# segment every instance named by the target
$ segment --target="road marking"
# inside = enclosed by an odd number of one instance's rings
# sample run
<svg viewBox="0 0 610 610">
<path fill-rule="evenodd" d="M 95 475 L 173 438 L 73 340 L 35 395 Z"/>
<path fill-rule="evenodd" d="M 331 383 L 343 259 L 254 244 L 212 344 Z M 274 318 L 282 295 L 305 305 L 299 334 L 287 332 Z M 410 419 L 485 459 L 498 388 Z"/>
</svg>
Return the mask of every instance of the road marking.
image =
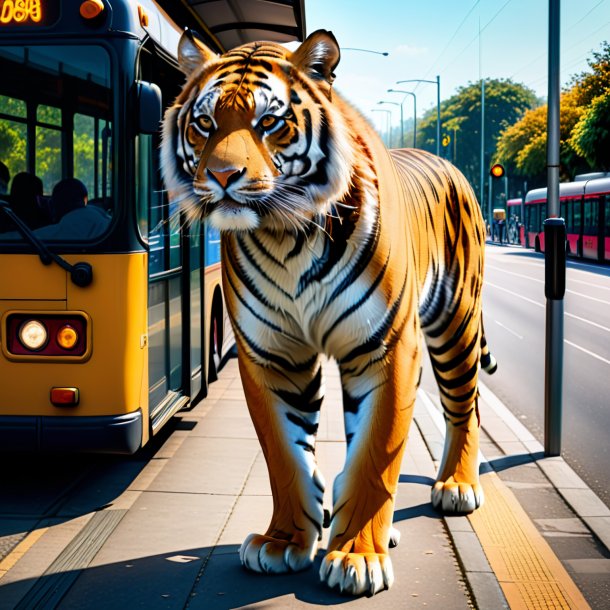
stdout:
<svg viewBox="0 0 610 610">
<path fill-rule="evenodd" d="M 567 312 L 565 312 L 565 315 L 569 317 L 573 318 L 577 320 L 591 325 L 595 327 L 610 333 L 610 328 L 607 327 L 583 318 Z"/>
<path fill-rule="evenodd" d="M 486 268 L 497 270 L 504 274 L 518 277 L 526 279 L 537 283 L 544 284 L 544 280 L 537 279 L 527 275 L 511 271 L 508 271 L 496 266 L 490 265 L 486 265 Z M 610 301 L 605 300 L 590 296 L 590 295 L 578 292 L 566 288 L 566 292 L 580 297 L 604 304 L 610 305 Z M 576 281 L 577 282 L 586 284 L 591 287 L 591 284 L 583 281 L 575 280 L 568 278 L 568 282 Z M 597 288 L 610 289 L 603 287 L 594 285 L 593 288 Z"/>
<path fill-rule="evenodd" d="M 542 308 L 545 308 L 545 305 L 534 300 L 507 289 L 503 287 L 488 281 L 485 281 L 485 284 L 497 289 L 508 293 L 520 299 Z M 595 327 L 610 333 L 610 328 L 568 312 L 564 312 L 564 315 Z"/>
<path fill-rule="evenodd" d="M 567 340 L 564 340 L 565 343 L 591 356 L 592 357 L 597 359 L 609 365 L 610 365 L 610 360 L 608 360 L 599 355 L 580 346 Z"/>
<path fill-rule="evenodd" d="M 545 305 L 510 290 L 486 280 L 485 284 L 503 291 L 508 293 L 518 298 L 528 302 L 544 309 Z"/>
<path fill-rule="evenodd" d="M 498 325 L 513 335 L 522 340 L 525 338 L 514 331 L 497 320 L 495 320 L 496 324 Z"/>
</svg>

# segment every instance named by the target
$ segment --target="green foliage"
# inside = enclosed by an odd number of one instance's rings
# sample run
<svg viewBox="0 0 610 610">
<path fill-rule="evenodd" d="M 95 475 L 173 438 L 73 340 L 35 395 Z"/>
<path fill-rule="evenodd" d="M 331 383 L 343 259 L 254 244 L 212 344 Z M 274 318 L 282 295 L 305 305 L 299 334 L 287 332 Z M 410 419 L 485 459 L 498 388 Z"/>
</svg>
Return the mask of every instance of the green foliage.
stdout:
<svg viewBox="0 0 610 610">
<path fill-rule="evenodd" d="M 481 165 L 480 155 L 481 145 L 481 83 L 472 83 L 467 86 L 460 88 L 455 95 L 441 103 L 441 112 L 442 132 L 451 136 L 452 142 L 447 151 L 447 155 L 464 173 L 477 192 L 479 188 Z M 485 155 L 484 167 L 490 166 L 492 158 L 491 151 L 495 150 L 497 140 L 501 132 L 520 118 L 529 109 L 538 104 L 534 92 L 526 87 L 505 79 L 491 79 L 485 81 Z M 432 152 L 436 152 L 436 108 L 426 113 L 418 125 L 418 146 Z"/>
<path fill-rule="evenodd" d="M 577 172 L 610 169 L 610 43 L 604 42 L 600 51 L 591 53 L 594 57 L 587 62 L 592 70 L 573 77 L 569 88 L 562 94 L 560 102 L 560 142 L 561 180 L 571 180 Z M 546 175 L 547 105 L 525 112 L 522 118 L 504 130 L 498 141 L 495 158 L 507 166 L 509 173 L 526 179 L 531 183 L 541 182 Z"/>
<path fill-rule="evenodd" d="M 596 97 L 583 113 L 574 128 L 569 142 L 578 155 L 584 157 L 592 168 L 600 169 L 606 171 L 610 170 L 610 86 L 604 93 Z"/>
</svg>

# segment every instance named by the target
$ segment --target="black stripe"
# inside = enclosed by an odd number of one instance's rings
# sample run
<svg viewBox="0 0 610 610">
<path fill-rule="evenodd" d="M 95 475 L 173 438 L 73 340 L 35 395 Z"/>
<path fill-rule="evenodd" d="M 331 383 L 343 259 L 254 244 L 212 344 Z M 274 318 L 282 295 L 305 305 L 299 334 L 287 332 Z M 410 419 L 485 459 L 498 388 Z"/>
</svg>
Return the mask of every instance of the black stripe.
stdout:
<svg viewBox="0 0 610 610">
<path fill-rule="evenodd" d="M 439 385 L 442 385 L 446 389 L 454 389 L 465 385 L 474 379 L 477 373 L 479 363 L 475 362 L 468 370 L 467 372 L 459 376 L 447 380 L 442 377 L 435 371 L 435 376 Z"/>
<path fill-rule="evenodd" d="M 303 391 L 295 392 L 284 390 L 272 389 L 274 393 L 290 406 L 302 412 L 311 414 L 319 411 L 323 398 L 313 399 L 320 389 L 322 381 L 322 369 L 320 366 L 317 372 L 311 381 Z"/>
<path fill-rule="evenodd" d="M 288 299 L 292 301 L 292 295 L 279 286 L 278 284 L 263 271 L 261 267 L 254 258 L 251 252 L 241 236 L 237 236 L 237 241 L 242 253 L 253 268 L 256 269 L 259 274 Z"/>
<path fill-rule="evenodd" d="M 269 252 L 258 238 L 254 232 L 250 232 L 248 235 L 249 237 L 257 248 L 259 252 L 265 256 L 269 260 L 275 264 L 283 269 L 287 267 L 278 259 Z"/>
<path fill-rule="evenodd" d="M 344 311 L 341 314 L 324 334 L 322 338 L 322 346 L 324 347 L 329 336 L 340 323 L 362 306 L 370 297 L 382 281 L 389 264 L 390 256 L 390 252 L 388 252 L 388 256 L 384 265 L 372 284 L 367 290 L 362 297 Z"/>
<path fill-rule="evenodd" d="M 459 352 L 455 357 L 448 361 L 443 363 L 439 359 L 436 355 L 430 354 L 431 360 L 436 371 L 441 372 L 446 372 L 456 368 L 468 358 L 477 344 L 478 336 L 475 334 L 469 345 Z M 441 356 L 445 354 L 437 354 Z"/>
<path fill-rule="evenodd" d="M 294 424 L 301 428 L 306 434 L 311 435 L 316 435 L 318 428 L 318 424 L 313 424 L 307 421 L 307 420 L 292 413 L 288 412 L 286 416 L 289 421 Z"/>
<path fill-rule="evenodd" d="M 370 338 L 364 343 L 358 346 L 351 351 L 344 357 L 336 361 L 341 365 L 352 360 L 358 356 L 377 350 L 382 345 L 384 340 L 387 336 L 389 331 L 393 325 L 402 301 L 406 286 L 407 274 L 405 274 L 405 278 L 399 295 L 385 315 L 381 323 Z M 406 317 L 401 324 L 401 329 L 403 328 L 406 321 Z M 398 338 L 397 333 L 395 333 L 394 341 Z"/>
</svg>

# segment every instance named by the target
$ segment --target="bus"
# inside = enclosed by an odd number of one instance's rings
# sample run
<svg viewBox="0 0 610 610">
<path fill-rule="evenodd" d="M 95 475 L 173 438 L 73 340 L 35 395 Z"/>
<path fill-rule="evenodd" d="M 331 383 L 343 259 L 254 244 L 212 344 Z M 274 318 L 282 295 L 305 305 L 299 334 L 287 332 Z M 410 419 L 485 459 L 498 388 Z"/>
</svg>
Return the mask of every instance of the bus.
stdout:
<svg viewBox="0 0 610 610">
<path fill-rule="evenodd" d="M 177 203 L 164 191 L 159 172 L 160 121 L 164 109 L 175 99 L 185 79 L 176 62 L 178 40 L 185 26 L 197 31 L 209 47 L 219 52 L 251 40 L 264 39 L 285 42 L 304 39 L 303 4 L 299 1 L 264 2 L 220 0 L 214 3 L 111 0 L 0 0 L 0 267 L 0 449 L 4 451 L 54 451 L 132 454 L 142 447 L 178 412 L 204 398 L 232 344 L 232 335 L 225 312 L 220 277 L 220 236 L 203 222 L 186 223 Z M 255 18 L 245 14 L 255 6 Z"/>
<path fill-rule="evenodd" d="M 573 182 L 560 184 L 560 214 L 566 221 L 567 242 L 566 247 L 569 255 L 604 263 L 610 262 L 610 177 L 591 178 L 584 177 Z M 523 210 L 523 226 L 521 227 L 520 240 L 521 245 L 543 252 L 545 247 L 543 225 L 547 215 L 547 188 L 533 189 L 527 193 L 522 208 L 520 199 L 509 200 L 508 205 L 509 209 L 518 207 Z"/>
</svg>

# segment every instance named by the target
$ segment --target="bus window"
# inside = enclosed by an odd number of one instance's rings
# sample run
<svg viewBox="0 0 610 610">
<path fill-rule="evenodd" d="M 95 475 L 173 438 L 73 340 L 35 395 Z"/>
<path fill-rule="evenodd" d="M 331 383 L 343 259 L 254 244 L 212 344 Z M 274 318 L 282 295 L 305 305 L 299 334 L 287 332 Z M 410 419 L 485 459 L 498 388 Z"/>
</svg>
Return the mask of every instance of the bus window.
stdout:
<svg viewBox="0 0 610 610">
<path fill-rule="evenodd" d="M 37 106 L 36 117 L 35 174 L 42 180 L 45 193 L 51 193 L 54 185 L 62 179 L 62 155 L 61 134 L 62 124 L 60 108 L 41 104 Z"/>
<path fill-rule="evenodd" d="M 586 198 L 584 201 L 584 235 L 597 235 L 598 231 L 599 198 Z"/>
<path fill-rule="evenodd" d="M 32 174 L 42 181 L 42 190 L 26 196 L 21 192 L 14 196 L 9 192 L 9 202 L 12 209 L 28 223 L 27 216 L 19 212 L 27 209 L 33 211 L 30 226 L 40 240 L 54 242 L 82 242 L 99 238 L 110 226 L 113 209 L 112 186 L 113 182 L 112 101 L 110 58 L 105 48 L 92 45 L 26 45 L 0 47 L 0 61 L 3 75 L 0 81 L 0 158 L 8 167 L 12 177 L 21 172 Z M 55 208 L 50 197 L 54 187 L 64 178 L 79 178 L 87 187 L 87 203 L 74 208 Z M 6 216 L 0 222 L 0 243 L 23 243 L 23 236 Z"/>
<path fill-rule="evenodd" d="M 27 107 L 24 100 L 0 94 L 0 160 L 8 167 L 11 177 L 26 170 L 26 157 L 25 150 L 27 139 Z"/>
</svg>

